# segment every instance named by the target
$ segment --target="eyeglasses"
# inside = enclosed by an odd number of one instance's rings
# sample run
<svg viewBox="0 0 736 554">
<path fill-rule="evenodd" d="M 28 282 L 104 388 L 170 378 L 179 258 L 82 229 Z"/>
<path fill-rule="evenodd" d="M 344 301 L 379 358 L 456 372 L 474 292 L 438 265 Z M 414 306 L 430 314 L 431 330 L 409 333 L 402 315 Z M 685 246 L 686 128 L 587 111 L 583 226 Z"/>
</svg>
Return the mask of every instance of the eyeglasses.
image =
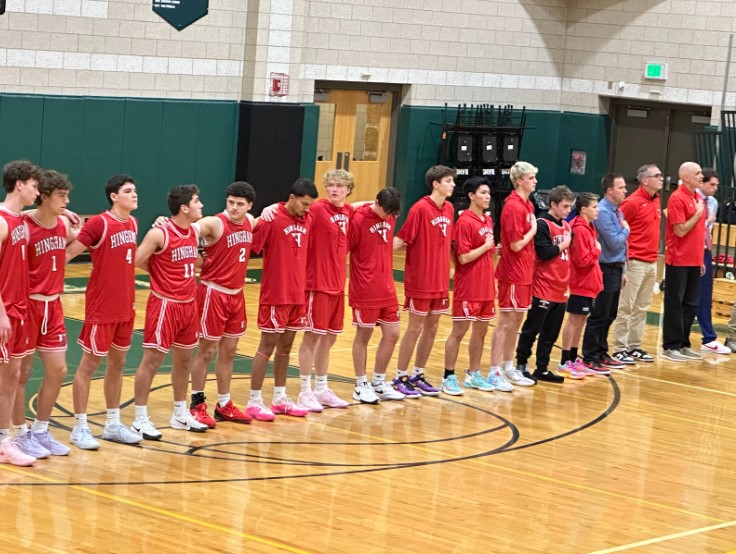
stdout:
<svg viewBox="0 0 736 554">
<path fill-rule="evenodd" d="M 656 174 L 652 175 L 645 176 L 647 177 L 644 178 L 654 178 L 658 179 L 663 178 L 663 174 L 659 173 Z"/>
</svg>

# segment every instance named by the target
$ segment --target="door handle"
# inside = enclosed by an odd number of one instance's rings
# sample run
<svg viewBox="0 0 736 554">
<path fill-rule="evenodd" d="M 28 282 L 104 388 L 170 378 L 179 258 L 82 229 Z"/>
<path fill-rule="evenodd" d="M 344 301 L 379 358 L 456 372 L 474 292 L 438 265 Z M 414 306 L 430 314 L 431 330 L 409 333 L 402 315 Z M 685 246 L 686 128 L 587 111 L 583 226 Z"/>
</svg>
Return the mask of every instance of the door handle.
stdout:
<svg viewBox="0 0 736 554">
<path fill-rule="evenodd" d="M 341 152 L 337 152 L 336 159 L 336 169 L 341 169 L 342 167 L 343 153 Z"/>
</svg>

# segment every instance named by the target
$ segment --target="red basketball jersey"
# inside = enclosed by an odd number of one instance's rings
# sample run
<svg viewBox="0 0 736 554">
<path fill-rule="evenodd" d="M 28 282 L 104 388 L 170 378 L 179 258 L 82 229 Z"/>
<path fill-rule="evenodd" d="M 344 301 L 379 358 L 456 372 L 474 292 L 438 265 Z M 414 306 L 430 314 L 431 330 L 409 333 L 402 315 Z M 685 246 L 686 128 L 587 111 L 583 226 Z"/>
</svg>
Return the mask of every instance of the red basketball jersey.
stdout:
<svg viewBox="0 0 736 554">
<path fill-rule="evenodd" d="M 67 239 L 67 229 L 62 219 L 58 217 L 55 225 L 45 226 L 32 216 L 27 216 L 26 221 L 29 232 L 29 257 L 28 255 L 30 293 L 50 296 L 62 293 L 64 285 L 65 251 Z"/>
<path fill-rule="evenodd" d="M 0 246 L 0 292 L 5 309 L 8 316 L 17 319 L 25 319 L 27 314 L 29 290 L 28 264 L 27 260 L 28 232 L 25 222 L 25 218 L 21 215 L 8 210 L 5 206 L 0 206 L 0 217 L 4 219 L 7 225 L 7 236 Z"/>
<path fill-rule="evenodd" d="M 533 296 L 547 301 L 561 303 L 566 301 L 566 296 L 570 275 L 570 268 L 569 249 L 566 249 L 550 260 L 542 260 L 537 258 L 535 263 L 532 290 Z M 538 226 L 547 225 L 549 229 L 550 239 L 554 245 L 560 244 L 566 236 L 571 235 L 571 229 L 569 223 L 563 220 L 560 226 L 548 219 L 540 218 L 537 221 Z"/>
<path fill-rule="evenodd" d="M 163 298 L 180 302 L 186 302 L 193 301 L 196 297 L 196 284 L 195 265 L 197 258 L 198 234 L 195 227 L 191 226 L 187 229 L 183 229 L 170 220 L 161 229 L 164 234 L 164 244 L 162 249 L 154 253 L 148 260 L 151 288 L 152 292 Z"/>
<path fill-rule="evenodd" d="M 221 221 L 223 226 L 221 234 L 210 243 L 206 243 L 204 248 L 206 255 L 200 275 L 200 280 L 210 282 L 228 289 L 241 289 L 244 284 L 253 238 L 251 223 L 247 218 L 239 224 L 235 222 L 224 212 L 215 216 Z"/>
<path fill-rule="evenodd" d="M 135 266 L 136 240 L 138 227 L 136 219 L 132 216 L 124 220 L 119 218 L 110 211 L 106 211 L 87 220 L 76 239 L 89 248 L 92 262 L 92 272 L 86 289 L 85 302 L 85 321 L 90 324 L 112 323 L 132 320 L 135 316 Z"/>
<path fill-rule="evenodd" d="M 349 234 L 350 268 L 349 297 L 349 305 L 356 308 L 370 309 L 394 306 L 398 304 L 393 277 L 393 241 L 396 219 L 394 215 L 382 220 L 369 205 L 362 205 L 351 218 Z"/>
<path fill-rule="evenodd" d="M 253 251 L 257 253 L 264 252 L 260 305 L 302 305 L 305 301 L 305 292 L 308 236 L 311 231 L 311 211 L 303 218 L 292 217 L 287 210 L 284 203 L 280 203 L 276 211 L 273 221 L 269 222 L 261 220 L 254 231 Z"/>
<path fill-rule="evenodd" d="M 348 203 L 342 207 L 336 207 L 326 199 L 320 199 L 311 206 L 309 212 L 312 223 L 308 243 L 308 249 L 309 255 L 307 263 L 306 284 L 307 290 L 324 292 L 331 294 L 339 294 L 344 292 L 346 276 L 346 262 L 348 243 L 349 221 L 355 210 Z"/>
<path fill-rule="evenodd" d="M 531 223 L 535 217 L 533 204 L 528 200 L 524 200 L 516 191 L 512 191 L 505 201 L 501 214 L 500 222 L 502 253 L 496 271 L 496 275 L 499 281 L 520 285 L 531 285 L 533 280 L 533 269 L 535 258 L 534 243 L 531 239 L 524 248 L 515 253 L 511 248 L 511 243 L 522 239 L 531 228 Z"/>
<path fill-rule="evenodd" d="M 398 235 L 407 244 L 404 281 L 405 295 L 412 298 L 423 299 L 440 298 L 449 294 L 450 247 L 452 238 L 454 213 L 452 203 L 445 201 L 439 208 L 429 195 L 418 200 L 410 209 L 407 218 Z"/>
<path fill-rule="evenodd" d="M 453 301 L 484 302 L 493 301 L 496 295 L 494 278 L 493 255 L 496 248 L 492 248 L 471 262 L 464 264 L 456 263 L 453 291 Z M 469 209 L 462 212 L 456 223 L 453 235 L 456 255 L 465 254 L 482 246 L 486 241 L 486 237 L 493 237 L 493 227 L 491 218 L 485 214 L 480 218 Z"/>
</svg>

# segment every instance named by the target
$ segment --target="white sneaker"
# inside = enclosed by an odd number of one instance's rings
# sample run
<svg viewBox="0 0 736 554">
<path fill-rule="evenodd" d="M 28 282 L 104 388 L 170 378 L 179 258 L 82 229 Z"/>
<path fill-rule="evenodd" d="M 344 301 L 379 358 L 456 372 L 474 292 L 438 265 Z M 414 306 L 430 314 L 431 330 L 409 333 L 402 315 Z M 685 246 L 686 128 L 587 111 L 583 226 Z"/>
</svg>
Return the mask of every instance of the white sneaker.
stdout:
<svg viewBox="0 0 736 554">
<path fill-rule="evenodd" d="M 407 397 L 404 394 L 396 390 L 390 382 L 384 381 L 378 384 L 372 382 L 372 387 L 374 391 L 380 400 L 393 400 L 397 401 L 399 400 L 403 400 Z"/>
<path fill-rule="evenodd" d="M 504 369 L 506 376 L 511 383 L 516 386 L 530 387 L 536 385 L 536 381 L 533 380 L 526 377 L 515 367 Z"/>
<path fill-rule="evenodd" d="M 112 424 L 106 424 L 101 439 L 122 444 L 137 444 L 143 441 L 143 437 L 139 434 L 134 432 L 121 423 L 116 423 Z"/>
<path fill-rule="evenodd" d="M 98 450 L 100 445 L 93 436 L 90 429 L 86 427 L 82 428 L 75 426 L 70 436 L 70 443 L 73 444 L 79 448 L 85 450 Z"/>
<path fill-rule="evenodd" d="M 150 416 L 144 420 L 142 419 L 135 419 L 130 429 L 144 438 L 142 439 L 151 440 L 161 440 L 162 435 L 156 428 L 152 422 Z"/>
<path fill-rule="evenodd" d="M 17 466 L 30 466 L 36 462 L 36 458 L 21 451 L 12 437 L 6 437 L 0 444 L 0 463 L 10 464 Z"/>
<path fill-rule="evenodd" d="M 41 433 L 34 433 L 36 440 L 50 452 L 53 456 L 61 456 L 68 455 L 70 451 L 69 447 L 63 444 L 53 437 L 50 432 L 47 430 Z"/>
<path fill-rule="evenodd" d="M 315 391 L 314 395 L 319 403 L 324 407 L 337 408 L 347 408 L 349 404 L 348 402 L 338 397 L 330 388 L 323 391 Z"/>
<path fill-rule="evenodd" d="M 374 405 L 379 403 L 379 398 L 373 388 L 370 384 L 367 382 L 355 387 L 353 395 L 353 398 L 365 404 L 374 404 Z"/>
<path fill-rule="evenodd" d="M 300 392 L 298 396 L 297 402 L 307 409 L 311 412 L 322 412 L 324 408 L 317 399 L 313 391 L 311 389 Z"/>
<path fill-rule="evenodd" d="M 170 425 L 172 429 L 181 430 L 186 430 L 191 432 L 202 433 L 206 432 L 209 426 L 196 420 L 189 411 L 184 411 L 179 414 L 174 412 L 170 420 Z"/>
<path fill-rule="evenodd" d="M 710 342 L 702 344 L 701 349 L 702 352 L 709 352 L 719 354 L 730 354 L 732 350 L 716 340 Z"/>
<path fill-rule="evenodd" d="M 24 453 L 37 459 L 43 459 L 50 456 L 51 452 L 42 445 L 31 432 L 29 429 L 22 435 L 13 437 L 13 440 L 16 446 Z"/>
<path fill-rule="evenodd" d="M 514 390 L 514 386 L 510 383 L 503 371 L 495 370 L 489 374 L 487 380 L 489 384 L 494 388 L 492 389 L 502 392 L 511 392 Z"/>
</svg>

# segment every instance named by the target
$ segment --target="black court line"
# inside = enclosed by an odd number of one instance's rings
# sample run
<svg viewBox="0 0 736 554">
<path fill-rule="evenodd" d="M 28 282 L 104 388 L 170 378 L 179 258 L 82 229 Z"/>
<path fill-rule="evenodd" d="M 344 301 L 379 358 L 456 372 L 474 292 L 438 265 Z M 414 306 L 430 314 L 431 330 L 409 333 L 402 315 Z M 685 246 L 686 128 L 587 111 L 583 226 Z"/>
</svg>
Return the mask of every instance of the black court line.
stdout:
<svg viewBox="0 0 736 554">
<path fill-rule="evenodd" d="M 391 464 L 380 467 L 375 466 L 331 472 L 319 472 L 302 474 L 215 479 L 174 480 L 168 481 L 85 482 L 49 483 L 42 482 L 20 483 L 6 483 L 13 486 L 85 486 L 144 485 L 165 485 L 227 483 L 325 477 L 371 473 L 400 469 L 404 469 L 472 460 L 539 445 L 564 438 L 585 430 L 603 421 L 614 412 L 620 403 L 621 394 L 620 388 L 613 377 L 608 376 L 607 380 L 613 391 L 613 399 L 602 413 L 592 420 L 563 433 L 524 445 L 514 446 L 520 438 L 519 430 L 513 423 L 498 415 L 487 412 L 506 423 L 498 429 L 507 427 L 512 431 L 512 435 L 505 444 L 493 449 L 482 452 L 450 458 Z M 195 455 L 202 447 L 189 448 L 183 455 L 202 457 Z M 301 466 L 322 467 L 324 463 L 320 462 L 318 466 L 314 463 L 293 462 Z M 341 443 L 345 445 L 354 445 L 357 443 Z M 454 402 L 447 398 L 441 401 Z M 357 467 L 353 463 L 348 467 Z M 482 408 L 472 407 L 484 411 Z"/>
</svg>

